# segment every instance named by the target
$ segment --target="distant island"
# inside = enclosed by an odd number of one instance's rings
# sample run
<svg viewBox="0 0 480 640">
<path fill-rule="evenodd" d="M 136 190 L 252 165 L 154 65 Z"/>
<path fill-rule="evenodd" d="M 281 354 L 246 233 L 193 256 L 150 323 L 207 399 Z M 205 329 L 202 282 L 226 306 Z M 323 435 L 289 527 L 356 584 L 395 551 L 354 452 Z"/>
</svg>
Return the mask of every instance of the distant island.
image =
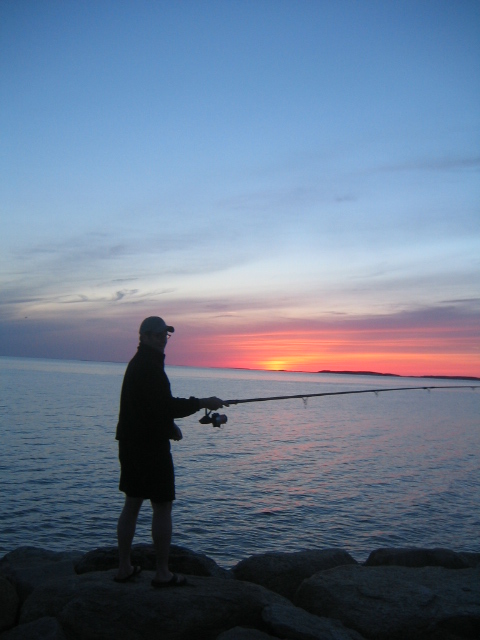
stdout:
<svg viewBox="0 0 480 640">
<path fill-rule="evenodd" d="M 435 375 L 409 376 L 404 376 L 397 374 L 389 373 L 385 373 L 366 371 L 347 371 L 322 370 L 317 372 L 318 373 L 336 374 L 351 375 L 366 375 L 371 376 L 394 377 L 401 378 L 406 377 L 423 379 L 427 378 L 434 379 L 459 380 L 468 380 L 479 381 L 480 377 L 468 376 L 457 376 Z"/>
<path fill-rule="evenodd" d="M 336 370 L 329 370 L 327 369 L 316 371 L 290 370 L 286 369 L 258 369 L 246 367 L 228 367 L 235 370 L 258 371 L 293 373 L 324 374 L 343 375 L 375 376 L 384 377 L 409 378 L 422 379 L 460 380 L 475 381 L 480 381 L 480 377 L 470 376 L 425 375 L 418 376 L 412 375 L 403 375 L 391 373 L 385 373 L 370 371 Z M 219 367 L 210 367 L 213 368 L 221 368 Z"/>
</svg>

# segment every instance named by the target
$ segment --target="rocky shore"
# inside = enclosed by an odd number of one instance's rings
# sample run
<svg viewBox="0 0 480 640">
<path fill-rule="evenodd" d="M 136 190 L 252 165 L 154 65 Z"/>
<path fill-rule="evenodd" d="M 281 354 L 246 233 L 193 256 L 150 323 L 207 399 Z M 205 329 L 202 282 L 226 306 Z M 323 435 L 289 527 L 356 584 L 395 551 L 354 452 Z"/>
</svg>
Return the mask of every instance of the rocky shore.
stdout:
<svg viewBox="0 0 480 640">
<path fill-rule="evenodd" d="M 244 559 L 230 570 L 223 569 L 205 555 L 177 546 L 172 547 L 170 570 L 188 575 L 188 586 L 156 590 L 150 584 L 156 562 L 152 545 L 135 545 L 132 561 L 143 570 L 133 581 L 123 584 L 113 582 L 118 555 L 115 547 L 97 549 L 86 554 L 78 552 L 55 552 L 33 547 L 21 547 L 5 555 L 0 561 L 0 640 L 267 640 L 272 639 L 305 640 L 455 640 L 480 637 L 480 554 L 456 552 L 445 549 L 380 549 L 372 552 L 365 563 L 360 563 L 342 549 L 307 550 L 294 553 L 268 553 Z"/>
</svg>

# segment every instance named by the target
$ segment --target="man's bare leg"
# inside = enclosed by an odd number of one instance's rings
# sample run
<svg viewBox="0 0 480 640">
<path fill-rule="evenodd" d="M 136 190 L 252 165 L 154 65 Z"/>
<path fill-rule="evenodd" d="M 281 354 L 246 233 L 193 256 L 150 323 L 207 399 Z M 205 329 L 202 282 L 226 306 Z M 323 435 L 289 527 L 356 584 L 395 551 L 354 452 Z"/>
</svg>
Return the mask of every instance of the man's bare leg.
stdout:
<svg viewBox="0 0 480 640">
<path fill-rule="evenodd" d="M 172 535 L 172 502 L 152 503 L 153 514 L 152 521 L 152 536 L 156 551 L 157 565 L 155 580 L 161 582 L 167 581 L 171 579 L 173 575 L 168 568 L 168 563 L 170 547 Z"/>
<path fill-rule="evenodd" d="M 134 568 L 131 564 L 131 548 L 135 532 L 138 515 L 143 502 L 143 498 L 134 498 L 126 496 L 124 506 L 117 525 L 117 534 L 119 557 L 119 567 L 116 578 L 120 579 L 124 578 L 132 574 Z"/>
</svg>

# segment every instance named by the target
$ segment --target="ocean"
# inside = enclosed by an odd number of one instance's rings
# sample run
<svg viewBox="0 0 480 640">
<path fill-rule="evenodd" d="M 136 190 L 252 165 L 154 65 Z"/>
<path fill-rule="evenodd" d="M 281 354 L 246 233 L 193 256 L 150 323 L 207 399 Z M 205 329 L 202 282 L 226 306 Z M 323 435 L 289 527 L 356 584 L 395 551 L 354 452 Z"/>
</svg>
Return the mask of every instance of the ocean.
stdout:
<svg viewBox="0 0 480 640">
<path fill-rule="evenodd" d="M 460 551 L 480 552 L 480 389 L 463 388 L 356 394 L 241 404 L 224 409 L 229 421 L 220 429 L 198 423 L 204 412 L 177 421 L 185 438 L 172 444 L 176 473 L 177 499 L 174 505 L 174 543 L 207 555 L 228 569 L 247 556 L 272 551 L 343 548 L 361 562 L 376 548 L 408 546 L 445 547 Z M 20 546 L 29 545 L 56 550 L 88 550 L 116 544 L 116 524 L 124 499 L 118 488 L 119 469 L 115 436 L 120 390 L 126 364 L 0 357 L 0 481 L 2 489 L 0 528 L 0 556 Z M 235 399 L 414 386 L 470 384 L 462 381 L 327 374 L 296 373 L 166 366 L 175 397 L 216 395 L 225 399 Z M 143 505 L 134 542 L 150 542 L 151 507 Z"/>
</svg>

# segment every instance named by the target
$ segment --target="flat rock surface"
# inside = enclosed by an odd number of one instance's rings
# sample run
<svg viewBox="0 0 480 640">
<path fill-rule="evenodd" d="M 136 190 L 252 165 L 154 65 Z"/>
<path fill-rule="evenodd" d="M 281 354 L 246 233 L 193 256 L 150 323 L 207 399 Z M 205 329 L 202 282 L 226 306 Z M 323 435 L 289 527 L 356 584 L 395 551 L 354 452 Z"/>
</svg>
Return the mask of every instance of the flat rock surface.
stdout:
<svg viewBox="0 0 480 640">
<path fill-rule="evenodd" d="M 234 628 L 222 633 L 218 636 L 216 640 L 278 640 L 278 636 L 272 636 L 262 631 L 250 628 L 238 627 Z"/>
<path fill-rule="evenodd" d="M 367 567 L 353 565 L 339 567 L 318 573 L 303 582 L 295 597 L 295 604 L 319 616 L 325 616 L 339 619 L 347 627 L 355 629 L 364 636 L 375 640 L 398 638 L 413 640 L 428 637 L 435 631 L 441 637 L 449 637 L 447 631 L 456 627 L 460 630 L 458 637 L 480 637 L 480 569 L 451 570 L 438 567 L 408 568 L 392 566 L 382 567 Z"/>
<path fill-rule="evenodd" d="M 173 572 L 202 576 L 233 577 L 229 571 L 218 566 L 215 561 L 204 554 L 195 552 L 187 548 L 176 545 L 171 545 L 169 557 L 169 568 Z M 118 567 L 118 548 L 114 546 L 97 548 L 83 555 L 75 564 L 75 571 L 79 574 L 97 571 L 104 571 Z M 141 543 L 132 546 L 131 560 L 132 564 L 140 566 L 145 570 L 155 570 L 156 564 L 156 555 L 154 545 Z"/>
<path fill-rule="evenodd" d="M 269 604 L 290 604 L 285 599 L 259 586 L 234 580 L 225 580 L 221 578 L 188 576 L 189 586 L 173 588 L 153 589 L 150 584 L 154 572 L 144 571 L 131 582 L 124 584 L 114 583 L 115 570 L 107 572 L 94 572 L 50 581 L 37 589 L 26 599 L 21 612 L 20 623 L 24 624 L 45 616 L 52 616 L 58 619 L 67 637 L 77 640 L 156 640 L 190 640 L 194 638 L 215 639 L 220 633 L 236 626 L 259 627 L 263 624 L 261 616 L 263 608 Z"/>
</svg>

